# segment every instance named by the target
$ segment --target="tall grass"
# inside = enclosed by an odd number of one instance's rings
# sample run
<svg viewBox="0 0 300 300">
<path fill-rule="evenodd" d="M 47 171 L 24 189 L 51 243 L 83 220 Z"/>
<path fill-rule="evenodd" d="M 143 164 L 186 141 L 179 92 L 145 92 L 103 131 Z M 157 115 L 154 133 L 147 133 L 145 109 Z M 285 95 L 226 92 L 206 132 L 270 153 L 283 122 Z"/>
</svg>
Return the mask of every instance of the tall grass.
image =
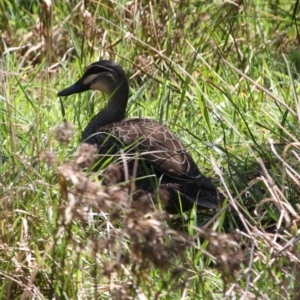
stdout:
<svg viewBox="0 0 300 300">
<path fill-rule="evenodd" d="M 207 1 L 17 1 L 0 0 L 1 55 L 0 200 L 0 299 L 222 299 L 226 298 L 259 299 L 297 299 L 299 292 L 299 125 L 299 49 L 298 2 L 274 1 L 215 2 Z M 227 197 L 229 205 L 219 212 L 192 211 L 169 217 L 157 208 L 150 217 L 138 209 L 120 209 L 120 202 L 132 205 L 122 186 L 103 187 L 99 178 L 93 174 L 81 173 L 77 164 L 80 133 L 93 115 L 106 103 L 103 95 L 89 92 L 73 96 L 61 101 L 55 94 L 76 81 L 86 66 L 100 58 L 117 60 L 124 68 L 130 79 L 131 92 L 127 116 L 152 117 L 164 123 L 183 140 L 203 173 L 211 178 Z M 118 171 L 110 168 L 107 176 L 118 177 Z"/>
</svg>

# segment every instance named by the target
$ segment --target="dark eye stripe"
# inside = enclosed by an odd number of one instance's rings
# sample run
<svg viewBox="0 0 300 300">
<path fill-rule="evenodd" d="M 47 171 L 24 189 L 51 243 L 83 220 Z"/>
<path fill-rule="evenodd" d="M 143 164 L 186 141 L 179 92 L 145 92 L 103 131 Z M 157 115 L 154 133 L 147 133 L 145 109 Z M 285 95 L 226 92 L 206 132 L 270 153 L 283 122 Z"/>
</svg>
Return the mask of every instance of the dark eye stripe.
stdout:
<svg viewBox="0 0 300 300">
<path fill-rule="evenodd" d="M 85 72 L 86 75 L 90 75 L 95 74 L 106 72 L 111 72 L 111 70 L 107 68 L 102 66 L 94 65 L 95 66 L 90 66 Z"/>
<path fill-rule="evenodd" d="M 95 74 L 96 74 L 107 71 L 107 70 L 101 67 L 95 66 L 88 68 L 85 73 L 88 75 Z"/>
</svg>

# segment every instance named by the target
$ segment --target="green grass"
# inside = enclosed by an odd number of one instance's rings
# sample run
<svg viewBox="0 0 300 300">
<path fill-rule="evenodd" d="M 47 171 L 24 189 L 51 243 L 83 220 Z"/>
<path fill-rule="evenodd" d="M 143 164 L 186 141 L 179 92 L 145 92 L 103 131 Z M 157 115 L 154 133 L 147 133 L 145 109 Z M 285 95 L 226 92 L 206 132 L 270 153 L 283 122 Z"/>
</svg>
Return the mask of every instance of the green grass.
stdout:
<svg viewBox="0 0 300 300">
<path fill-rule="evenodd" d="M 87 1 L 83 4 L 76 1 L 46 2 L 0 0 L 1 57 L 0 196 L 0 299 L 233 299 L 297 299 L 299 292 L 299 180 L 300 176 L 299 161 L 299 78 L 300 59 L 298 2 L 274 1 L 246 1 L 235 4 L 207 1 Z M 80 134 L 92 116 L 105 105 L 105 95 L 88 92 L 60 100 L 55 94 L 77 80 L 87 66 L 100 58 L 117 60 L 130 79 L 130 95 L 127 116 L 152 117 L 164 123 L 179 136 L 191 152 L 201 171 L 212 180 L 227 196 L 231 211 L 225 209 L 219 213 L 193 210 L 167 219 L 163 212 L 157 210 L 150 220 L 141 211 L 123 210 L 107 206 L 113 199 L 120 199 L 120 190 L 106 191 L 94 174 L 80 174 L 71 170 L 84 184 L 80 186 L 73 180 L 66 180 L 67 163 L 72 162 L 79 144 Z M 74 137 L 66 143 L 58 142 L 55 131 L 65 119 L 75 125 Z M 97 214 L 93 216 L 85 210 L 91 206 Z"/>
</svg>

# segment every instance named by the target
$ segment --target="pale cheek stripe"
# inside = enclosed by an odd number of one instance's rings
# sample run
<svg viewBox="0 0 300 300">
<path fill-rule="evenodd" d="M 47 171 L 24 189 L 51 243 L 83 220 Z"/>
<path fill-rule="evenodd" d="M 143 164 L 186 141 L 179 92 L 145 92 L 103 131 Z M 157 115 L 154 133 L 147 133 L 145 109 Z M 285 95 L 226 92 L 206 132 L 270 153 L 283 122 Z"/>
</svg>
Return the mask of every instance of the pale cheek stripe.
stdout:
<svg viewBox="0 0 300 300">
<path fill-rule="evenodd" d="M 94 74 L 90 75 L 86 78 L 83 80 L 83 84 L 86 85 L 90 85 L 93 80 L 99 75 L 97 74 Z"/>
</svg>

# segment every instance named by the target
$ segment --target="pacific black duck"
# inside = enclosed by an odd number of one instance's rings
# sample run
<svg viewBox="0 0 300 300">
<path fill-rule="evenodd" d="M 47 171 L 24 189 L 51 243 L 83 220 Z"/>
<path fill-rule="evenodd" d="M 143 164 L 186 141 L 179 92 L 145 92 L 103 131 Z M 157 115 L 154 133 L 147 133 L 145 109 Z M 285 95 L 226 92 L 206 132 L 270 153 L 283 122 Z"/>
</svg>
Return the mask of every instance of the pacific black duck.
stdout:
<svg viewBox="0 0 300 300">
<path fill-rule="evenodd" d="M 109 98 L 107 105 L 96 115 L 92 119 L 82 133 L 82 143 L 96 144 L 99 149 L 99 154 L 117 154 L 121 149 L 125 149 L 126 153 L 131 153 L 133 157 L 138 151 L 139 159 L 137 177 L 143 177 L 143 180 L 136 180 L 137 188 L 150 193 L 154 191 L 153 182 L 147 176 L 151 174 L 156 176 L 160 189 L 166 191 L 169 199 L 167 207 L 168 212 L 174 212 L 179 206 L 178 198 L 181 202 L 181 209 L 186 210 L 192 208 L 194 203 L 203 208 L 218 208 L 223 200 L 223 196 L 219 194 L 213 183 L 201 173 L 187 150 L 177 137 L 164 125 L 152 119 L 144 118 L 136 118 L 126 119 L 125 115 L 129 94 L 129 84 L 123 69 L 116 62 L 108 60 L 101 60 L 90 65 L 79 80 L 71 86 L 59 92 L 57 96 L 67 96 L 89 90 L 99 90 L 107 94 Z M 133 167 L 133 159 L 128 163 L 130 171 Z"/>
</svg>

